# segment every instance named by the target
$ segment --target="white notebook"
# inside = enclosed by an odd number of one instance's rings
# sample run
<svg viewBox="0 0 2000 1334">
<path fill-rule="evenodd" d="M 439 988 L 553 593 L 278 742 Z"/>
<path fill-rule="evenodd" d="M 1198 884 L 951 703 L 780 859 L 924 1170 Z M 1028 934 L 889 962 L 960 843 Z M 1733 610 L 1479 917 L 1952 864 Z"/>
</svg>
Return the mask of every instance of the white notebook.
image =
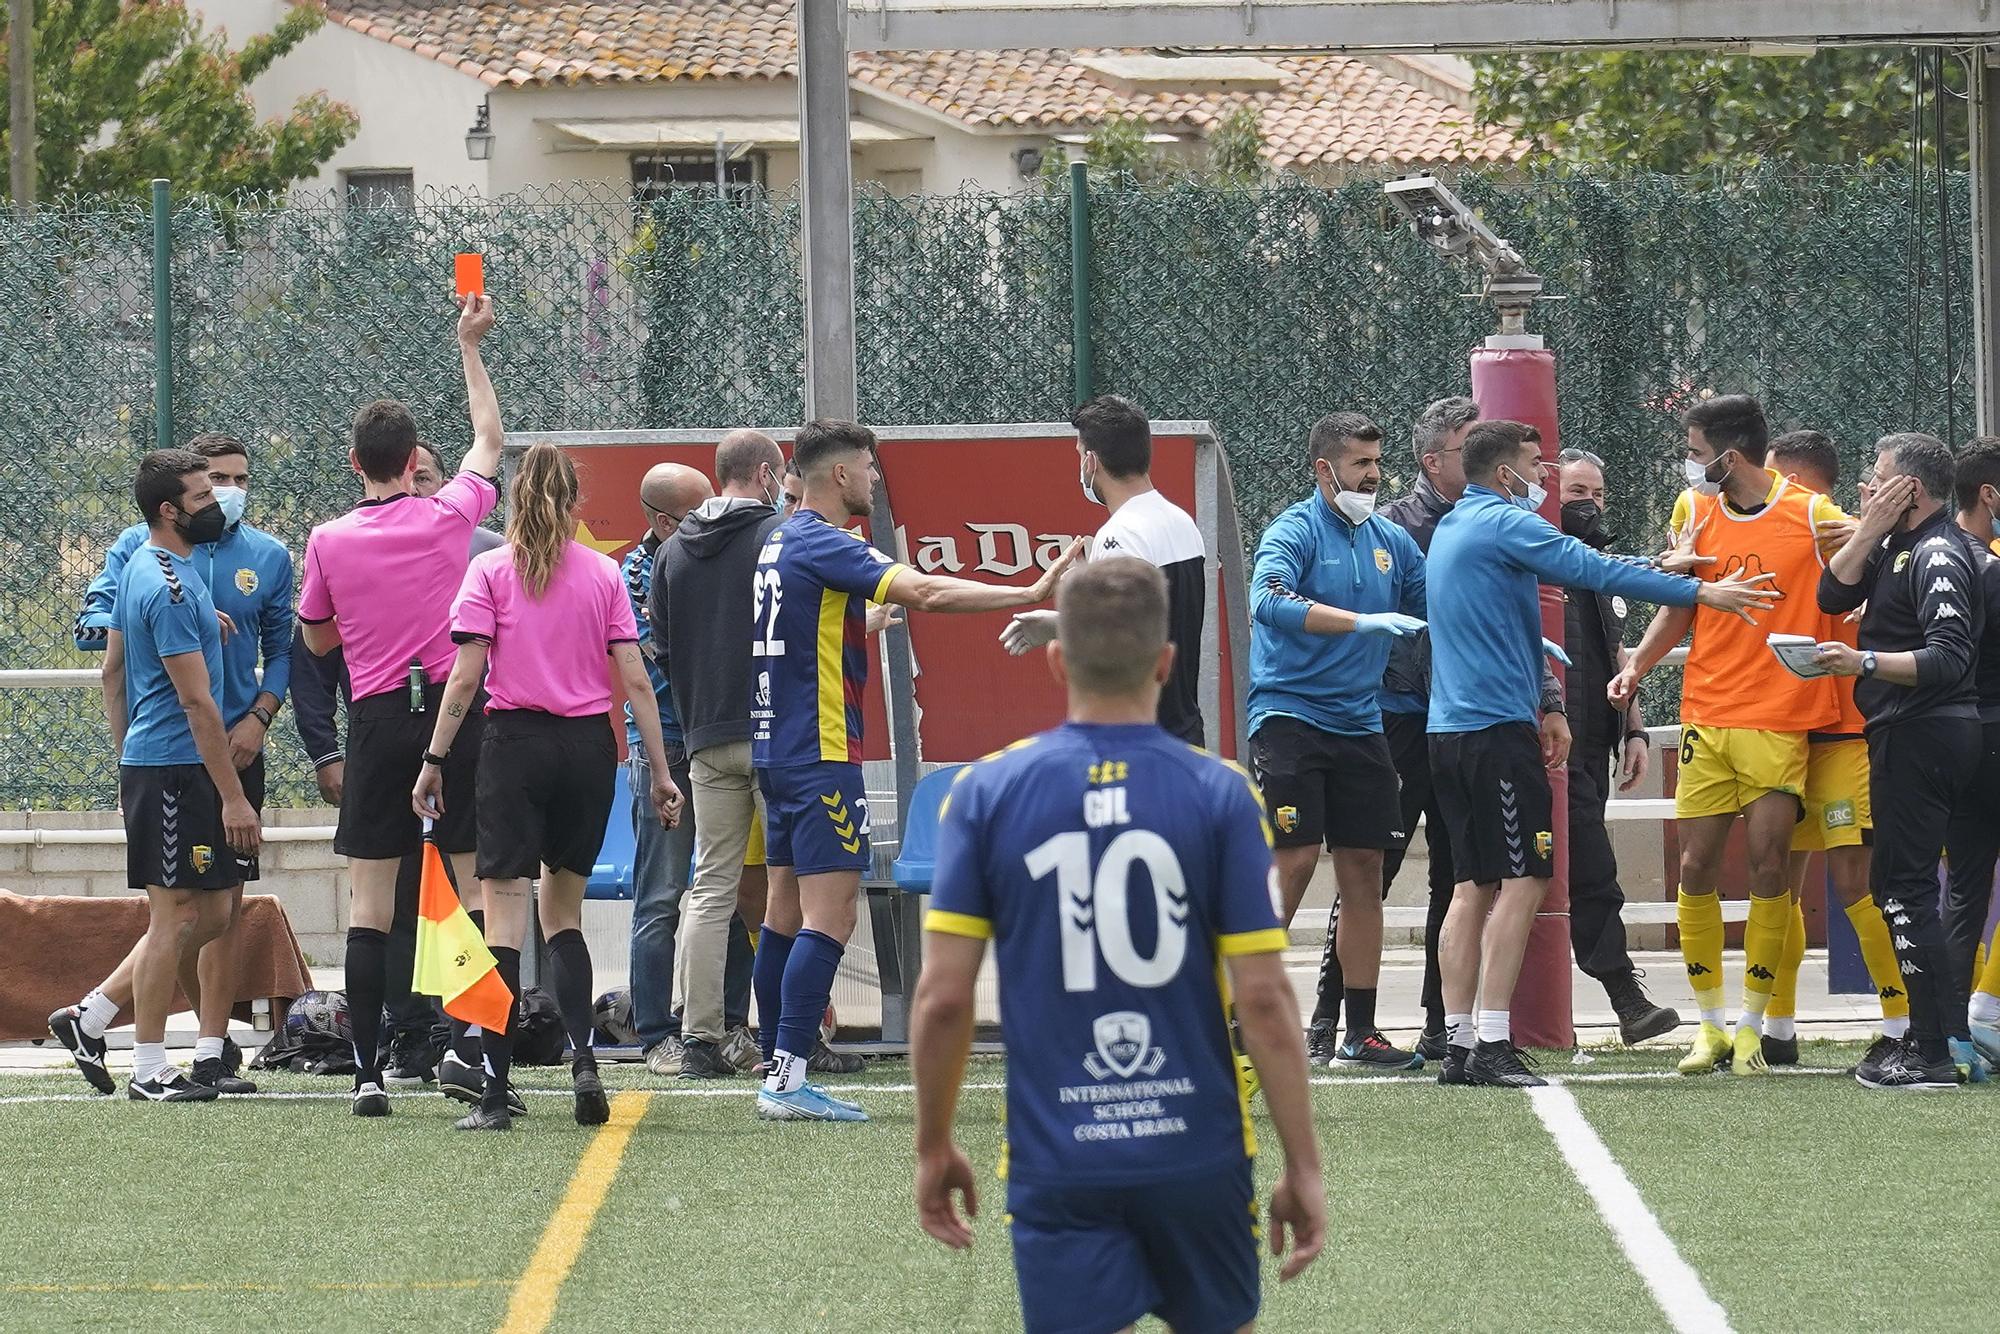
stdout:
<svg viewBox="0 0 2000 1334">
<path fill-rule="evenodd" d="M 1811 636 L 1773 633 L 1767 638 L 1771 650 L 1788 671 L 1802 679 L 1815 679 L 1827 676 L 1832 673 L 1817 661 L 1818 642 Z"/>
</svg>

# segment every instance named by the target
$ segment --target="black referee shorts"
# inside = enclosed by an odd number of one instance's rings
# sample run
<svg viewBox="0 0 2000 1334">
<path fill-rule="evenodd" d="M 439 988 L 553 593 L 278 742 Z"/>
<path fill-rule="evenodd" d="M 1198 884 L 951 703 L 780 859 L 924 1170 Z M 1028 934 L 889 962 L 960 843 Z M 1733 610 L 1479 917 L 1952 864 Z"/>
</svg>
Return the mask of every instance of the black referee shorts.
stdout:
<svg viewBox="0 0 2000 1334">
<path fill-rule="evenodd" d="M 1400 804 L 1400 781 L 1384 734 L 1349 735 L 1327 732 L 1294 718 L 1274 715 L 1263 722 L 1250 740 L 1251 769 L 1264 796 L 1277 847 L 1325 846 L 1332 848 L 1403 850 L 1408 844 Z"/>
<path fill-rule="evenodd" d="M 479 771 L 477 875 L 490 880 L 537 877 L 542 866 L 590 876 L 603 842 L 615 794 L 616 748 L 608 713 L 566 718 L 534 710 L 499 710 L 488 715 Z"/>
<path fill-rule="evenodd" d="M 1552 791 L 1536 728 L 1526 723 L 1507 723 L 1471 732 L 1430 734 L 1430 755 L 1436 798 L 1448 830 L 1458 882 L 1488 885 L 1507 879 L 1546 878 L 1553 875 L 1553 814 Z"/>
<path fill-rule="evenodd" d="M 410 800 L 437 718 L 443 692 L 442 684 L 427 685 L 423 712 L 412 712 L 406 687 L 350 702 L 343 794 L 334 846 L 337 855 L 366 860 L 398 859 L 421 850 L 422 826 Z M 484 725 L 485 693 L 475 695 L 444 765 L 443 814 L 436 824 L 435 836 L 440 852 L 461 853 L 473 851 L 477 829 L 476 782 Z"/>
</svg>

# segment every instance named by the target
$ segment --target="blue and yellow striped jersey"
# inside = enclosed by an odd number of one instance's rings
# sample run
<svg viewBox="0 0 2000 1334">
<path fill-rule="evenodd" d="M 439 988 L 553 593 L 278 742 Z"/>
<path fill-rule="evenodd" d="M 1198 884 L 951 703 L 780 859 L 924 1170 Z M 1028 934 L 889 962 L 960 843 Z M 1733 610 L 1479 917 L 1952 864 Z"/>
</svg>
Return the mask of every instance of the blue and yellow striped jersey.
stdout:
<svg viewBox="0 0 2000 1334">
<path fill-rule="evenodd" d="M 1264 807 L 1245 772 L 1150 725 L 1071 724 L 1030 739 L 965 770 L 948 799 L 940 827 L 928 930 L 995 940 L 1007 1065 L 1008 1172 L 1026 1184 L 1131 1185 L 1227 1167 L 1256 1151 L 1227 1026 L 1224 956 L 1284 949 Z"/>
<path fill-rule="evenodd" d="M 853 532 L 834 527 L 816 512 L 802 508 L 772 532 L 759 556 L 754 578 L 753 671 L 753 763 L 763 769 L 826 763 L 860 763 L 862 755 L 862 693 L 869 677 L 864 628 L 867 602 L 881 599 L 894 577 L 908 567 L 890 561 Z"/>
</svg>

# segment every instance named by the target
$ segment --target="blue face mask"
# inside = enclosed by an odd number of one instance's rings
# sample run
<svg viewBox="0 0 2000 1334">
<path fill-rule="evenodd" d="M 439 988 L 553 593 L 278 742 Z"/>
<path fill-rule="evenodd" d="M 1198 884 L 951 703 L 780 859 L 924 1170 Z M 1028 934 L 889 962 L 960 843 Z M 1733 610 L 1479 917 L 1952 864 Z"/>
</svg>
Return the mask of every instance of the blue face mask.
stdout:
<svg viewBox="0 0 2000 1334">
<path fill-rule="evenodd" d="M 213 488 L 214 499 L 222 508 L 226 527 L 234 527 L 242 520 L 247 500 L 247 492 L 242 488 L 231 486 L 217 486 Z"/>
</svg>

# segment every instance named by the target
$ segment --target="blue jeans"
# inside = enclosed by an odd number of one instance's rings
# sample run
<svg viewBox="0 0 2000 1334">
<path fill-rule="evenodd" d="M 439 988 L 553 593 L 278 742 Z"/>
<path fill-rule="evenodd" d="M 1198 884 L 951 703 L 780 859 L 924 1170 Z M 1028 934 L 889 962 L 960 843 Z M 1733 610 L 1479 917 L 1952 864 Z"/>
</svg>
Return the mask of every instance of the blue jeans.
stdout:
<svg viewBox="0 0 2000 1334">
<path fill-rule="evenodd" d="M 683 896 L 687 888 L 695 835 L 692 802 L 685 804 L 680 824 L 672 830 L 663 829 L 650 801 L 651 769 L 643 749 L 633 748 L 628 761 L 635 843 L 634 900 L 630 954 L 630 980 L 633 1020 L 643 1050 L 680 1033 L 680 1019 L 673 1013 L 675 949 Z M 671 778 L 685 795 L 690 791 L 687 756 L 677 743 L 668 746 Z"/>
</svg>

